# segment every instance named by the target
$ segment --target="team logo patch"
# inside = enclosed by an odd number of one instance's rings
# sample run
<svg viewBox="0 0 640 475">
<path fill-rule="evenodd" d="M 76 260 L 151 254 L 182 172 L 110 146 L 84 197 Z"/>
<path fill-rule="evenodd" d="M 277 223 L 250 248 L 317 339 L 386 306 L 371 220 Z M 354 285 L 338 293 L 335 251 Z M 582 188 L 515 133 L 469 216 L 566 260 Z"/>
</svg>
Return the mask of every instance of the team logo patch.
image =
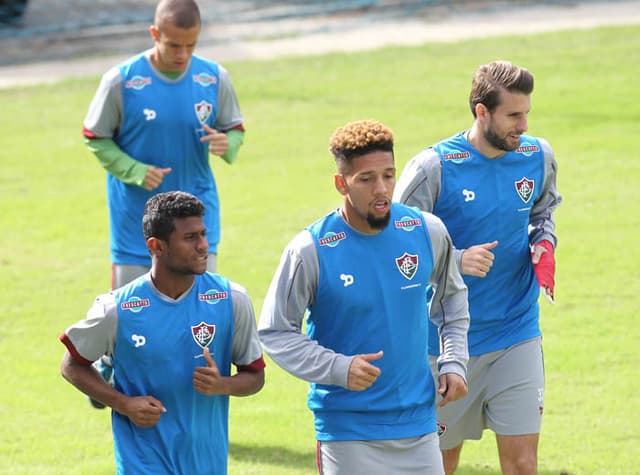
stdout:
<svg viewBox="0 0 640 475">
<path fill-rule="evenodd" d="M 447 426 L 442 423 L 439 420 L 437 423 L 437 429 L 438 437 L 442 437 L 446 432 L 447 430 Z"/>
<path fill-rule="evenodd" d="M 535 184 L 534 180 L 531 180 L 525 177 L 522 178 L 522 179 L 514 183 L 516 190 L 519 196 L 523 201 L 524 203 L 528 203 L 533 195 Z"/>
<path fill-rule="evenodd" d="M 151 85 L 152 81 L 151 77 L 144 77 L 137 75 L 130 79 L 125 82 L 125 88 L 131 88 L 137 90 L 141 90 L 148 85 Z"/>
<path fill-rule="evenodd" d="M 198 295 L 200 301 L 204 301 L 208 304 L 213 305 L 217 304 L 221 300 L 228 299 L 228 291 L 219 291 L 216 289 L 210 289 L 204 293 Z"/>
<path fill-rule="evenodd" d="M 215 325 L 208 324 L 202 320 L 197 326 L 191 326 L 192 335 L 195 341 L 200 347 L 204 349 L 210 344 L 214 337 L 216 329 Z"/>
<path fill-rule="evenodd" d="M 202 73 L 196 74 L 192 76 L 194 82 L 198 83 L 199 84 L 204 87 L 207 87 L 218 82 L 216 76 L 213 76 L 206 72 Z"/>
<path fill-rule="evenodd" d="M 199 121 L 202 124 L 206 123 L 212 112 L 213 108 L 212 104 L 209 103 L 204 100 L 194 105 L 195 111 Z"/>
<path fill-rule="evenodd" d="M 540 149 L 538 145 L 527 142 L 523 142 L 515 151 L 517 153 L 523 154 L 524 156 L 528 157 L 532 155 L 534 153 L 538 152 Z"/>
<path fill-rule="evenodd" d="M 408 216 L 403 216 L 401 219 L 394 222 L 395 228 L 403 230 L 409 232 L 414 230 L 414 229 L 422 224 L 422 222 L 420 219 L 412 218 Z"/>
<path fill-rule="evenodd" d="M 405 252 L 400 258 L 396 258 L 395 262 L 398 269 L 404 277 L 410 280 L 414 277 L 417 271 L 419 263 L 418 255 L 412 255 Z"/>
<path fill-rule="evenodd" d="M 150 299 L 142 299 L 136 296 L 132 296 L 125 302 L 121 303 L 120 308 L 123 310 L 128 310 L 134 313 L 138 313 L 142 311 L 143 308 L 150 306 Z"/>
<path fill-rule="evenodd" d="M 340 241 L 346 239 L 346 232 L 335 233 L 330 231 L 326 233 L 323 237 L 319 239 L 319 245 L 322 246 L 336 247 Z"/>
<path fill-rule="evenodd" d="M 454 151 L 443 154 L 443 159 L 446 161 L 451 161 L 454 163 L 460 163 L 470 158 L 470 152 L 466 151 Z"/>
</svg>

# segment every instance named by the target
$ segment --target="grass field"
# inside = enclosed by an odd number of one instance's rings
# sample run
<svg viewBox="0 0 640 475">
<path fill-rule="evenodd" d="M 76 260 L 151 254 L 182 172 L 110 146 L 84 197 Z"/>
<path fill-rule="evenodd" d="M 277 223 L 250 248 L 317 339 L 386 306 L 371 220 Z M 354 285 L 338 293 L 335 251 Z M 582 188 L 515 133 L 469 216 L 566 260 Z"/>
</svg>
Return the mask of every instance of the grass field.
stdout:
<svg viewBox="0 0 640 475">
<path fill-rule="evenodd" d="M 398 169 L 423 147 L 472 124 L 467 102 L 471 74 L 478 64 L 502 57 L 532 69 L 537 81 L 529 123 L 530 133 L 548 138 L 559 161 L 559 186 L 565 202 L 556 214 L 559 238 L 556 306 L 541 302 L 547 379 L 545 415 L 539 455 L 540 474 L 625 475 L 640 473 L 640 347 L 640 278 L 639 213 L 637 207 L 640 171 L 637 141 L 640 136 L 640 27 L 632 26 L 380 50 L 374 52 L 227 64 L 239 95 L 248 131 L 239 161 L 233 166 L 214 161 L 222 202 L 223 235 L 219 261 L 220 272 L 245 285 L 253 297 L 257 313 L 284 245 L 298 230 L 341 202 L 332 184 L 333 163 L 327 152 L 327 141 L 334 128 L 354 119 L 377 118 L 395 130 Z M 109 412 L 91 410 L 82 395 L 60 378 L 58 366 L 64 349 L 56 338 L 70 324 L 83 316 L 95 296 L 109 287 L 108 229 L 103 172 L 80 142 L 81 123 L 97 83 L 97 77 L 52 85 L 0 91 L 0 347 L 0 474 L 111 474 L 113 465 Z M 306 386 L 269 363 L 265 389 L 254 397 L 234 399 L 231 405 L 230 475 L 300 475 L 316 473 L 311 415 L 305 405 Z M 493 436 L 488 431 L 482 441 L 466 444 L 459 474 L 499 474 Z"/>
</svg>

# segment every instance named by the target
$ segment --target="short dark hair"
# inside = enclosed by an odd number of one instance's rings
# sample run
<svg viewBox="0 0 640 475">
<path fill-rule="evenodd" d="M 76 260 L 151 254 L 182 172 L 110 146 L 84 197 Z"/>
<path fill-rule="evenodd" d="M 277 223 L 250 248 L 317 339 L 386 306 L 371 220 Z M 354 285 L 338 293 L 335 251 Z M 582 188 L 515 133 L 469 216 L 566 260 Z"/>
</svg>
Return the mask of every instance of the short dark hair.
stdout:
<svg viewBox="0 0 640 475">
<path fill-rule="evenodd" d="M 160 0 L 156 8 L 154 20 L 155 27 L 160 28 L 161 24 L 168 22 L 177 27 L 183 29 L 189 29 L 201 25 L 201 19 L 199 7 L 194 0 Z"/>
<path fill-rule="evenodd" d="M 374 120 L 360 120 L 345 125 L 336 129 L 330 139 L 329 149 L 335 159 L 339 170 L 343 172 L 350 167 L 350 163 L 353 158 L 361 156 L 373 151 L 387 151 L 393 153 L 393 132 L 386 125 Z"/>
<path fill-rule="evenodd" d="M 471 111 L 475 119 L 476 116 L 475 108 L 477 104 L 483 104 L 491 113 L 500 103 L 500 92 L 503 90 L 520 93 L 527 95 L 532 93 L 534 86 L 534 77 L 527 69 L 516 66 L 507 61 L 495 61 L 481 66 L 476 70 L 473 78 L 469 101 Z"/>
<path fill-rule="evenodd" d="M 195 196 L 185 192 L 173 191 L 154 195 L 147 202 L 145 206 L 142 223 L 143 227 L 144 240 L 154 237 L 168 242 L 170 234 L 175 230 L 175 219 L 179 218 L 198 217 L 202 217 L 205 211 L 204 204 Z"/>
</svg>

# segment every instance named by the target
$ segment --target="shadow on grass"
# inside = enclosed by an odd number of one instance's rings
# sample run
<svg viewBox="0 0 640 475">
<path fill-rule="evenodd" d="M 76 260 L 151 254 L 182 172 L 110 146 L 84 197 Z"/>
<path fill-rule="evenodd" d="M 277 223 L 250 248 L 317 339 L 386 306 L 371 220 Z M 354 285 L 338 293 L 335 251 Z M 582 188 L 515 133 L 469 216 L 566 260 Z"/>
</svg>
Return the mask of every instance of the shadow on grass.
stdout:
<svg viewBox="0 0 640 475">
<path fill-rule="evenodd" d="M 229 446 L 229 454 L 231 458 L 242 462 L 259 463 L 292 468 L 307 469 L 315 469 L 315 459 L 316 455 L 314 450 L 302 452 L 297 452 L 281 446 L 253 446 L 240 444 L 231 442 Z M 461 463 L 456 473 L 463 475 L 501 475 L 501 470 L 487 466 L 483 467 L 471 466 Z M 572 475 L 572 473 L 565 470 L 547 470 L 538 470 L 538 475 Z"/>
<path fill-rule="evenodd" d="M 316 455 L 313 447 L 310 451 L 301 452 L 293 451 L 285 447 L 279 446 L 258 446 L 246 445 L 230 442 L 229 447 L 229 456 L 236 460 L 246 462 L 253 462 L 277 466 L 281 466 L 304 469 L 314 468 Z"/>
</svg>

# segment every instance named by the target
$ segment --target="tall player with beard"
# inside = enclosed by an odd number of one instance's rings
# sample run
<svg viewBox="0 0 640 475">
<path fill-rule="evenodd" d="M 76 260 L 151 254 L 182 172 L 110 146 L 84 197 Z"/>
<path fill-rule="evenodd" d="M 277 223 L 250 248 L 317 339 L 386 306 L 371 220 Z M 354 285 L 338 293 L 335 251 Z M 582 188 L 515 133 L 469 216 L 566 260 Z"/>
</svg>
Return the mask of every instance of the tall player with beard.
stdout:
<svg viewBox="0 0 640 475">
<path fill-rule="evenodd" d="M 464 439 L 479 439 L 486 427 L 496 433 L 501 466 L 504 474 L 528 475 L 537 473 L 537 451 L 544 399 L 544 381 L 538 301 L 540 287 L 550 300 L 554 299 L 555 247 L 557 242 L 553 212 L 562 201 L 556 187 L 557 166 L 551 146 L 543 139 L 525 135 L 534 79 L 529 71 L 505 61 L 496 61 L 477 68 L 470 95 L 470 106 L 474 119 L 472 127 L 426 149 L 407 164 L 395 188 L 394 200 L 431 212 L 441 218 L 450 233 L 456 248 L 456 259 L 469 289 L 470 326 L 469 333 L 469 394 L 465 399 L 440 408 L 437 415 L 443 431 L 440 442 L 447 475 L 455 473 Z M 433 359 L 439 352 L 438 341 L 431 341 L 429 351 Z"/>
<path fill-rule="evenodd" d="M 430 307 L 432 320 L 439 329 L 444 350 L 438 361 L 442 406 L 467 394 L 465 376 L 467 355 L 468 304 L 466 290 L 456 266 L 450 239 L 441 221 L 432 215 L 391 201 L 395 178 L 393 135 L 387 127 L 376 121 L 357 121 L 336 129 L 329 145 L 337 166 L 333 184 L 343 198 L 342 206 L 318 220 L 296 236 L 286 247 L 265 299 L 259 323 L 259 334 L 266 351 L 276 363 L 295 376 L 311 382 L 307 406 L 313 411 L 316 431 L 318 468 L 321 475 L 353 475 L 379 473 L 399 475 L 444 473 L 438 445 L 435 408 L 435 387 L 430 373 L 427 354 L 429 295 L 436 288 Z M 306 313 L 307 335 L 300 333 Z"/>
</svg>

